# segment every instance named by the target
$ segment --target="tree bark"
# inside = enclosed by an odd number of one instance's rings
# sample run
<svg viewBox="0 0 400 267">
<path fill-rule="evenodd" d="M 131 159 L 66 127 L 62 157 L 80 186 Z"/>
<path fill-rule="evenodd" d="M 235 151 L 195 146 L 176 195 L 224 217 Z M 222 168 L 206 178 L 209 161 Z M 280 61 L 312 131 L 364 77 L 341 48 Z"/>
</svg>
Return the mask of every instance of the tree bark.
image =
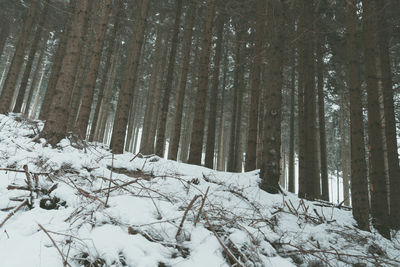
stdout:
<svg viewBox="0 0 400 267">
<path fill-rule="evenodd" d="M 210 101 L 210 110 L 208 122 L 205 159 L 205 167 L 212 168 L 214 167 L 215 142 L 216 120 L 218 91 L 219 81 L 220 66 L 222 47 L 222 43 L 224 27 L 225 21 L 224 14 L 221 13 L 221 9 L 218 17 L 217 28 L 217 37 L 213 67 L 214 66 L 212 83 Z"/>
<path fill-rule="evenodd" d="M 267 108 L 264 127 L 263 162 L 261 169 L 261 173 L 262 181 L 260 187 L 267 192 L 276 194 L 280 192 L 279 182 L 281 163 L 280 165 L 281 153 L 281 128 L 283 73 L 283 56 L 284 42 L 282 25 L 284 25 L 284 16 L 283 3 L 274 0 L 269 3 L 268 13 L 270 32 L 270 43 L 268 75 L 267 76 L 268 81 L 267 85 L 266 108 Z"/>
<path fill-rule="evenodd" d="M 172 87 L 177 50 L 180 25 L 181 16 L 182 10 L 182 0 L 177 0 L 174 26 L 174 30 L 172 38 L 170 55 L 169 56 L 169 61 L 167 73 L 166 80 L 165 88 L 162 100 L 162 105 L 161 110 L 160 119 L 157 131 L 156 150 L 156 154 L 161 157 L 164 157 L 166 136 L 166 131 L 168 119 L 168 115 L 170 98 Z"/>
<path fill-rule="evenodd" d="M 256 0 L 256 37 L 254 51 L 255 49 L 255 54 L 253 60 L 253 72 L 251 84 L 250 98 L 249 109 L 248 124 L 247 133 L 247 146 L 246 155 L 245 170 L 250 171 L 256 169 L 257 153 L 258 122 L 258 115 L 260 92 L 261 78 L 260 80 L 265 49 L 264 44 L 264 37 L 265 13 L 265 0 Z"/>
<path fill-rule="evenodd" d="M 385 13 L 387 9 L 392 7 L 391 3 L 387 4 L 380 0 L 375 0 L 377 13 L 378 37 L 379 56 L 382 76 L 383 97 L 384 103 L 384 112 L 385 132 L 387 147 L 388 170 L 390 186 L 390 214 L 391 226 L 395 229 L 400 230 L 400 174 L 398 152 L 398 147 L 396 133 L 396 124 L 394 108 L 392 78 L 392 73 L 389 52 L 389 27 L 386 21 Z"/>
<path fill-rule="evenodd" d="M 3 114 L 7 113 L 9 111 L 12 100 L 17 82 L 19 74 L 23 65 L 25 52 L 28 44 L 29 39 L 29 35 L 32 30 L 34 19 L 40 7 L 40 0 L 33 0 L 29 9 L 24 25 L 23 30 L 18 40 L 13 58 L 0 97 L 0 113 Z"/>
<path fill-rule="evenodd" d="M 74 19 L 71 28 L 66 47 L 65 55 L 61 65 L 60 72 L 57 83 L 56 82 L 55 93 L 50 108 L 48 117 L 41 135 L 43 137 L 54 147 L 66 134 L 67 126 L 65 122 L 68 120 L 69 112 L 68 108 L 69 106 L 69 101 L 71 94 L 71 89 L 74 83 L 82 45 L 81 39 L 83 35 L 85 22 L 87 18 L 91 0 L 83 0 L 78 1 Z"/>
<path fill-rule="evenodd" d="M 112 134 L 111 143 L 111 147 L 114 154 L 122 154 L 124 151 L 124 145 L 125 141 L 129 110 L 132 103 L 133 87 L 137 78 L 137 70 L 143 43 L 144 34 L 149 4 L 149 0 L 140 0 L 136 14 L 136 18 L 133 27 L 134 30 L 132 36 L 126 66 L 124 71 L 122 84 L 119 96 Z"/>
<path fill-rule="evenodd" d="M 183 110 L 185 95 L 187 80 L 189 69 L 191 46 L 192 42 L 193 28 L 196 16 L 196 0 L 190 0 L 189 10 L 185 20 L 185 27 L 183 39 L 182 44 L 182 49 L 181 68 L 178 83 L 175 108 L 176 107 L 175 115 L 173 121 L 173 126 L 172 130 L 173 132 L 171 136 L 168 155 L 168 159 L 177 160 L 177 156 L 181 137 L 181 133 Z"/>
<path fill-rule="evenodd" d="M 207 7 L 204 24 L 201 55 L 200 56 L 198 80 L 198 89 L 196 99 L 195 111 L 194 116 L 192 133 L 188 163 L 190 164 L 201 165 L 204 135 L 205 115 L 204 110 L 206 106 L 208 83 L 208 78 L 212 33 L 212 29 L 215 10 L 215 0 L 207 0 Z"/>
<path fill-rule="evenodd" d="M 72 21 L 76 6 L 77 0 L 71 0 L 69 6 L 68 11 L 68 15 L 64 25 L 63 30 L 52 66 L 52 70 L 51 73 L 44 98 L 42 103 L 40 112 L 39 117 L 40 120 L 46 120 L 48 116 L 51 104 L 55 93 L 55 89 L 56 85 L 60 72 L 61 67 L 66 50 L 66 46 L 71 28 Z"/>
<path fill-rule="evenodd" d="M 12 112 L 17 113 L 21 112 L 22 107 L 25 96 L 27 93 L 27 86 L 33 63 L 39 44 L 41 38 L 47 15 L 49 8 L 49 1 L 45 1 L 45 5 L 41 15 L 39 23 L 37 25 L 35 34 L 30 50 L 28 58 L 22 78 L 18 92 L 18 94 L 14 108 Z M 43 45 L 45 46 L 45 42 Z"/>
<path fill-rule="evenodd" d="M 384 161 L 384 154 L 381 128 L 379 99 L 377 78 L 375 45 L 373 33 L 373 2 L 364 0 L 362 1 L 363 11 L 363 18 L 362 22 L 363 30 L 362 34 L 364 46 L 364 60 L 366 77 L 367 99 L 368 117 L 369 155 L 370 171 L 371 211 L 373 219 L 373 224 L 380 234 L 385 237 L 390 239 L 390 233 L 389 229 L 387 192 L 386 187 Z"/>
<path fill-rule="evenodd" d="M 86 77 L 85 87 L 83 92 L 81 105 L 79 111 L 78 117 L 75 126 L 74 133 L 80 137 L 80 138 L 85 139 L 91 111 L 92 104 L 94 96 L 96 81 L 98 75 L 100 64 L 108 22 L 112 4 L 112 0 L 105 0 L 103 5 L 102 12 L 101 16 L 97 25 L 95 43 L 93 49 L 93 53 L 90 61 L 88 73 Z"/>
</svg>

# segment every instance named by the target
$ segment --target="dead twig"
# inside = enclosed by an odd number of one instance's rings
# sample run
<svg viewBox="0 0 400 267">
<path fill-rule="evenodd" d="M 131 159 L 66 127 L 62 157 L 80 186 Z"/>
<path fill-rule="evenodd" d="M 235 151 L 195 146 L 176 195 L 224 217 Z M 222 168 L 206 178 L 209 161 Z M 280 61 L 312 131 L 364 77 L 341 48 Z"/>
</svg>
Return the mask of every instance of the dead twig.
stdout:
<svg viewBox="0 0 400 267">
<path fill-rule="evenodd" d="M 49 238 L 59 253 L 61 257 L 63 262 L 63 266 L 65 267 L 66 266 L 70 266 L 72 267 L 67 261 L 64 257 L 64 256 L 61 251 L 59 247 L 57 245 L 54 240 L 50 235 L 46 229 L 40 224 L 38 224 L 38 225 Z"/>
<path fill-rule="evenodd" d="M 229 258 L 235 262 L 238 267 L 242 267 L 243 266 L 239 261 L 230 251 L 225 245 L 219 237 L 213 227 L 210 223 L 208 218 L 205 212 L 204 214 L 203 212 L 204 216 L 204 217 L 209 227 L 213 233 L 214 235 L 217 239 L 219 243 L 222 247 Z"/>
<path fill-rule="evenodd" d="M 109 198 L 111 188 L 112 178 L 114 163 L 114 154 L 112 154 L 112 162 L 110 174 L 110 178 L 109 183 L 107 195 L 105 203 L 105 207 L 107 207 L 107 205 Z"/>
<path fill-rule="evenodd" d="M 177 241 L 178 239 L 178 238 L 182 229 L 184 222 L 186 218 L 188 212 L 191 208 L 196 200 L 201 196 L 199 195 L 195 195 L 194 197 L 189 204 L 185 211 L 177 231 L 176 235 L 175 237 Z"/>
<path fill-rule="evenodd" d="M 202 212 L 203 207 L 205 203 L 205 201 L 207 197 L 209 190 L 210 187 L 208 185 L 208 187 L 204 195 L 203 197 L 202 195 L 202 200 L 200 208 L 198 213 L 196 217 L 194 223 L 194 225 L 195 227 L 200 218 L 200 216 Z"/>
<path fill-rule="evenodd" d="M 0 228 L 14 215 L 17 211 L 23 207 L 28 204 L 28 200 L 25 200 L 25 201 L 21 203 L 21 204 L 8 214 L 6 218 L 0 223 Z"/>
</svg>

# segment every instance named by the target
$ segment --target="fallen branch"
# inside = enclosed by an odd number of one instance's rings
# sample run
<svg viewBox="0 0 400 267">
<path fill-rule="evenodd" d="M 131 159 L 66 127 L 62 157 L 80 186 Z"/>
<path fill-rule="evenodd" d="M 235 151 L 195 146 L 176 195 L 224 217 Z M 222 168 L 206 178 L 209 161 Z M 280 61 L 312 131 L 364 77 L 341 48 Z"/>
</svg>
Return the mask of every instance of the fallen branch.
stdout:
<svg viewBox="0 0 400 267">
<path fill-rule="evenodd" d="M 178 239 L 178 238 L 182 229 L 184 222 L 186 218 L 188 212 L 191 208 L 196 200 L 201 196 L 199 195 L 195 195 L 194 197 L 189 204 L 185 211 L 177 231 L 176 235 L 175 237 L 177 241 Z"/>
<path fill-rule="evenodd" d="M 203 197 L 202 195 L 202 200 L 200 208 L 198 213 L 196 217 L 194 223 L 194 225 L 195 227 L 200 218 L 200 216 L 202 212 L 203 207 L 205 203 L 205 201 L 207 197 L 209 190 L 210 187 L 208 187 L 204 195 Z"/>
<path fill-rule="evenodd" d="M 207 213 L 203 213 L 206 221 L 209 227 L 217 239 L 220 245 L 221 245 L 225 252 L 228 256 L 230 258 L 235 262 L 238 267 L 242 267 L 243 266 L 239 261 L 230 251 L 225 245 L 219 237 L 210 223 L 206 214 Z"/>
<path fill-rule="evenodd" d="M 23 202 L 11 212 L 7 215 L 7 216 L 0 224 L 0 228 L 14 215 L 17 211 L 23 207 L 28 204 L 28 200 L 26 200 Z"/>
<path fill-rule="evenodd" d="M 72 267 L 67 261 L 64 257 L 64 256 L 59 248 L 52 237 L 50 235 L 46 229 L 40 224 L 38 224 L 38 225 L 44 232 L 49 238 L 59 253 L 62 258 L 63 264 L 64 267 L 66 266 L 70 266 Z"/>
</svg>

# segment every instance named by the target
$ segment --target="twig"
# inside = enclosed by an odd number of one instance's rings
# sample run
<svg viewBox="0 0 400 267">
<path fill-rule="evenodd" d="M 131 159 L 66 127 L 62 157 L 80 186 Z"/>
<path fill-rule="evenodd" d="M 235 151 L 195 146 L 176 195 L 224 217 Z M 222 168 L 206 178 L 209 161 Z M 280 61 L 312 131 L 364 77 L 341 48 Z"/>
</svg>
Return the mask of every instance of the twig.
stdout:
<svg viewBox="0 0 400 267">
<path fill-rule="evenodd" d="M 0 171 L 7 171 L 5 172 L 9 171 L 12 172 L 25 173 L 25 170 L 21 170 L 9 168 L 0 168 Z M 32 174 L 43 175 L 48 175 L 51 173 L 43 172 L 31 172 Z"/>
<path fill-rule="evenodd" d="M 194 197 L 189 204 L 185 211 L 177 231 L 176 235 L 175 237 L 177 241 L 178 239 L 178 238 L 182 229 L 184 222 L 186 218 L 188 212 L 191 208 L 196 200 L 201 196 L 199 195 L 195 195 Z"/>
<path fill-rule="evenodd" d="M 228 256 L 230 258 L 235 262 L 238 267 L 242 267 L 243 266 L 239 261 L 230 251 L 225 245 L 219 237 L 210 223 L 207 216 L 205 212 L 203 213 L 206 221 L 211 230 L 217 239 L 220 245 L 221 245 L 225 252 Z"/>
<path fill-rule="evenodd" d="M 112 163 L 110 173 L 110 177 L 108 189 L 107 195 L 105 203 L 105 207 L 107 207 L 107 205 L 110 193 L 112 180 L 113 169 L 114 163 L 114 154 L 112 154 Z"/>
<path fill-rule="evenodd" d="M 47 231 L 41 224 L 38 224 L 38 225 L 45 233 L 49 238 L 59 253 L 62 258 L 63 264 L 64 267 L 67 266 L 71 266 L 64 257 L 64 256 L 61 251 L 57 245 L 54 240 Z"/>
<path fill-rule="evenodd" d="M 21 203 L 21 204 L 8 214 L 6 218 L 4 219 L 0 225 L 0 229 L 16 212 L 24 206 L 28 204 L 28 200 L 25 200 L 25 201 Z"/>
<path fill-rule="evenodd" d="M 203 207 L 205 203 L 205 201 L 207 197 L 208 192 L 210 187 L 208 185 L 208 187 L 204 195 L 203 197 L 202 195 L 202 200 L 200 208 L 198 213 L 196 217 L 194 222 L 194 226 L 196 226 L 196 225 L 199 220 L 200 216 L 202 212 Z"/>
</svg>

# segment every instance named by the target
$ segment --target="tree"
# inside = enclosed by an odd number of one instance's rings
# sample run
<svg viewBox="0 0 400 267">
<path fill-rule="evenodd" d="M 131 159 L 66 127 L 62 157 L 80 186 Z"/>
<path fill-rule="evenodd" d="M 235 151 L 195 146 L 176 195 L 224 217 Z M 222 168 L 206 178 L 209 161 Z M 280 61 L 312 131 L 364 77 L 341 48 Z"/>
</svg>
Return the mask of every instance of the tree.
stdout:
<svg viewBox="0 0 400 267">
<path fill-rule="evenodd" d="M 268 54 L 269 58 L 267 92 L 266 101 L 265 105 L 267 110 L 265 115 L 263 150 L 263 163 L 261 169 L 261 178 L 262 176 L 261 188 L 270 193 L 280 193 L 279 180 L 280 176 L 281 142 L 282 87 L 283 87 L 283 59 L 284 39 L 282 27 L 284 23 L 284 10 L 282 1 L 273 0 L 269 2 L 267 9 L 269 21 L 270 46 Z"/>
<path fill-rule="evenodd" d="M 213 19 L 214 19 L 215 0 L 206 0 L 206 13 L 204 21 L 203 37 L 201 47 L 202 48 L 200 57 L 198 79 L 198 91 L 196 97 L 195 111 L 194 116 L 190 147 L 188 164 L 202 165 L 201 164 L 204 134 L 205 116 L 204 109 L 206 106 L 208 83 L 208 77 L 210 56 L 212 32 Z"/>
<path fill-rule="evenodd" d="M 93 100 L 96 81 L 98 75 L 102 52 L 103 50 L 104 42 L 108 24 L 109 16 L 111 10 L 112 0 L 105 0 L 103 5 L 102 12 L 101 16 L 97 25 L 95 43 L 93 49 L 92 56 L 90 61 L 88 73 L 86 77 L 85 87 L 83 92 L 82 101 L 79 111 L 78 118 L 75 127 L 74 133 L 85 140 L 87 128 Z"/>
<path fill-rule="evenodd" d="M 111 142 L 111 147 L 114 154 L 122 154 L 124 150 L 125 139 L 126 135 L 126 129 L 128 121 L 129 110 L 132 103 L 133 87 L 137 78 L 137 71 L 144 37 L 144 33 L 146 22 L 149 3 L 149 0 L 139 0 L 136 16 L 133 26 L 134 31 L 130 43 L 129 52 L 124 72 L 122 84 L 119 95 L 117 108 L 114 120 Z"/>
<path fill-rule="evenodd" d="M 350 98 L 351 146 L 351 181 L 352 211 L 359 228 L 363 230 L 369 230 L 369 204 L 367 175 L 367 169 L 365 157 L 364 131 L 363 126 L 362 99 L 362 95 L 360 73 L 360 53 L 358 49 L 357 29 L 358 19 L 356 13 L 356 1 L 353 0 L 346 3 L 346 28 L 347 50 L 347 80 L 350 94 Z"/>
<path fill-rule="evenodd" d="M 169 148 L 168 157 L 170 159 L 176 160 L 178 153 L 179 145 L 181 137 L 182 119 L 186 87 L 188 74 L 189 71 L 190 55 L 192 41 L 193 29 L 194 24 L 196 15 L 196 5 L 197 5 L 195 0 L 190 0 L 189 8 L 185 20 L 185 28 L 182 43 L 182 49 L 181 64 L 180 62 L 181 69 L 178 81 L 177 93 L 176 98 L 176 104 L 175 102 L 176 109 L 173 121 L 172 132 Z"/>
<path fill-rule="evenodd" d="M 8 112 L 11 105 L 12 99 L 17 82 L 20 71 L 23 64 L 25 52 L 28 44 L 30 31 L 32 31 L 34 20 L 40 6 L 40 0 L 33 0 L 27 14 L 22 33 L 20 34 L 10 68 L 3 86 L 3 89 L 0 96 L 0 113 L 4 114 Z"/>
<path fill-rule="evenodd" d="M 383 237 L 390 238 L 388 215 L 389 215 L 388 208 L 385 174 L 383 144 L 380 117 L 380 110 L 378 89 L 376 65 L 376 53 L 373 32 L 373 25 L 374 21 L 373 16 L 373 2 L 364 0 L 362 1 L 363 11 L 363 15 L 362 24 L 363 28 L 362 37 L 364 45 L 364 61 L 366 77 L 368 120 L 369 158 L 370 167 L 369 170 L 370 181 L 371 201 L 371 212 L 373 219 L 373 224 Z"/>
<path fill-rule="evenodd" d="M 67 126 L 65 122 L 68 121 L 69 111 L 69 101 L 76 74 L 76 70 L 79 61 L 82 44 L 81 39 L 85 30 L 84 28 L 92 0 L 81 0 L 83 1 L 78 1 L 73 22 L 72 21 L 71 29 L 66 46 L 65 56 L 62 61 L 60 72 L 55 88 L 54 96 L 52 100 L 48 117 L 42 132 L 41 131 L 41 136 L 47 140 L 50 145 L 55 146 L 60 140 L 66 136 Z"/>
<path fill-rule="evenodd" d="M 163 157 L 165 149 L 165 136 L 166 128 L 168 120 L 167 117 L 168 117 L 169 103 L 172 86 L 173 78 L 174 74 L 175 62 L 177 52 L 180 24 L 182 9 L 182 0 L 177 0 L 176 12 L 175 16 L 174 29 L 171 45 L 171 50 L 169 58 L 169 62 L 166 79 L 165 89 L 162 100 L 162 104 L 160 117 L 159 126 L 157 130 L 156 153 L 158 156 Z"/>
<path fill-rule="evenodd" d="M 217 105 L 218 91 L 219 81 L 220 65 L 222 49 L 222 43 L 225 20 L 224 10 L 219 6 L 219 13 L 217 19 L 216 31 L 217 31 L 216 35 L 217 39 L 216 44 L 214 60 L 213 66 L 214 66 L 212 82 L 211 88 L 210 103 L 210 109 L 208 121 L 205 160 L 205 166 L 212 169 L 214 164 L 215 144 L 216 127 Z"/>
</svg>

